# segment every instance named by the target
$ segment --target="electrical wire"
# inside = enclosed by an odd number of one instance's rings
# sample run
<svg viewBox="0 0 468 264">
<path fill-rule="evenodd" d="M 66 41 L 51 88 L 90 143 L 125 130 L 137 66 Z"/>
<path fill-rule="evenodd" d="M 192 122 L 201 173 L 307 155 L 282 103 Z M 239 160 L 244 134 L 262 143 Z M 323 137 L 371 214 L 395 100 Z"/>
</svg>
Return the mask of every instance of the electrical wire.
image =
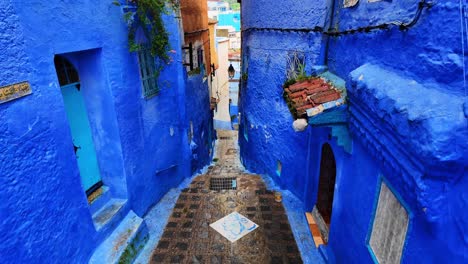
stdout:
<svg viewBox="0 0 468 264">
<path fill-rule="evenodd" d="M 341 31 L 337 31 L 330 28 L 327 30 L 321 27 L 317 26 L 313 28 L 265 28 L 253 27 L 247 28 L 242 30 L 242 32 L 257 31 L 269 31 L 292 32 L 307 33 L 314 32 L 319 33 L 330 36 L 335 37 L 351 34 L 362 33 L 368 33 L 372 31 L 379 30 L 386 30 L 392 27 L 397 27 L 401 30 L 407 30 L 412 27 L 417 23 L 421 16 L 423 9 L 432 7 L 435 4 L 432 2 L 428 2 L 425 0 L 421 0 L 418 4 L 418 8 L 415 15 L 412 20 L 406 23 L 399 21 L 393 21 L 376 25 L 371 25 L 363 27 Z"/>
</svg>

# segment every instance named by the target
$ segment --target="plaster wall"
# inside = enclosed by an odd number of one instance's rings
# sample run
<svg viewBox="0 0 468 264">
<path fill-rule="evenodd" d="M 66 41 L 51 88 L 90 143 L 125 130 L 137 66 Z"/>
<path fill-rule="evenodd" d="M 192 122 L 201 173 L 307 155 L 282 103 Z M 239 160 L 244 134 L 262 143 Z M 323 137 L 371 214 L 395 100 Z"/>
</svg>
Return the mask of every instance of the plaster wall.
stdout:
<svg viewBox="0 0 468 264">
<path fill-rule="evenodd" d="M 191 161 L 191 172 L 192 174 L 200 172 L 203 167 L 210 163 L 213 155 L 213 150 L 215 138 L 216 138 L 213 126 L 213 113 L 210 109 L 210 102 L 208 80 L 200 74 L 193 76 L 189 76 L 187 80 L 186 92 L 187 102 L 187 118 L 189 122 L 191 139 L 188 143 L 190 147 Z"/>
<path fill-rule="evenodd" d="M 229 106 L 229 86 L 228 67 L 229 69 L 228 53 L 229 43 L 227 39 L 222 39 L 224 40 L 218 41 L 218 61 L 219 65 L 218 69 L 216 73 L 217 77 L 216 82 L 216 90 L 214 94 L 219 100 L 217 107 L 214 114 L 215 124 L 219 123 L 218 125 L 222 127 L 225 126 L 226 122 L 230 123 Z"/>
<path fill-rule="evenodd" d="M 463 241 L 463 230 L 459 230 L 456 226 L 464 225 L 454 220 L 454 216 L 458 214 L 462 219 L 464 212 L 460 209 L 460 192 L 467 183 L 465 178 L 455 186 L 450 187 L 450 192 L 447 206 L 452 208 L 443 221 L 443 227 L 435 225 L 427 221 L 424 211 L 416 206 L 418 202 L 408 194 L 401 190 L 401 186 L 391 183 L 399 180 L 398 174 L 387 165 L 368 152 L 367 147 L 358 140 L 353 140 L 353 151 L 351 155 L 345 152 L 342 147 L 338 145 L 335 137 L 329 137 L 330 128 L 311 128 L 311 136 L 315 139 L 310 142 L 310 150 L 308 163 L 310 175 L 305 184 L 305 210 L 310 211 L 317 200 L 317 187 L 319 180 L 320 168 L 321 148 L 324 143 L 329 143 L 332 147 L 337 163 L 337 174 L 329 238 L 328 251 L 332 252 L 335 263 L 375 263 L 369 250 L 368 241 L 374 217 L 381 181 L 385 181 L 390 186 L 392 191 L 407 210 L 410 217 L 410 221 L 403 250 L 402 263 L 464 263 L 467 258 L 464 254 L 466 247 Z"/>
<path fill-rule="evenodd" d="M 14 3 L 3 0 L 0 4 L 0 22 L 3 30 L 0 45 L 1 54 L 0 73 L 1 86 L 28 80 L 34 94 L 0 105 L 0 171 L 2 188 L 0 194 L 2 201 L 0 208 L 0 230 L 2 241 L 0 245 L 0 263 L 31 262 L 39 260 L 58 259 L 63 256 L 73 257 L 80 261 L 84 261 L 91 250 L 91 246 L 75 247 L 68 234 L 76 241 L 84 241 L 94 231 L 83 190 L 76 170 L 67 166 L 71 162 L 72 150 L 62 146 L 59 138 L 50 136 L 55 133 L 64 136 L 69 136 L 69 131 L 65 130 L 65 113 L 59 114 L 42 94 L 36 83 L 37 79 L 34 74 L 36 70 L 32 64 L 35 60 L 27 50 L 25 32 L 15 9 Z M 74 199 L 55 199 L 57 195 Z M 53 118 L 58 116 L 61 121 L 52 123 Z M 48 84 L 41 90 L 48 90 Z M 53 65 L 53 56 L 49 64 Z M 54 228 L 60 225 L 60 229 Z M 84 231 L 78 234 L 78 230 Z"/>
<path fill-rule="evenodd" d="M 202 29 L 207 28 L 208 24 L 208 20 L 207 9 L 208 7 L 207 0 L 180 0 L 180 6 L 181 12 L 184 19 L 184 32 L 193 32 Z"/>
<path fill-rule="evenodd" d="M 304 198 L 303 189 L 307 177 L 306 170 L 309 137 L 307 132 L 295 133 L 292 127 L 293 119 L 283 98 L 283 90 L 282 86 L 286 79 L 287 58 L 295 51 L 304 52 L 308 69 L 313 65 L 322 64 L 323 55 L 321 50 L 322 36 L 317 33 L 304 33 L 250 30 L 243 32 L 242 39 L 243 68 L 244 78 L 241 82 L 239 106 L 241 114 L 239 143 L 241 147 L 241 156 L 246 168 L 254 172 L 269 175 L 284 188 L 288 188 L 301 199 Z M 267 27 L 280 28 L 323 26 L 326 8 L 325 1 L 309 2 L 284 1 L 274 2 L 262 1 L 242 1 L 242 27 L 244 31 L 250 28 L 263 28 Z M 281 175 L 276 174 L 278 162 L 282 163 L 282 170 Z M 246 133 L 247 137 L 241 136 Z"/>
<path fill-rule="evenodd" d="M 218 15 L 218 19 L 220 27 L 221 26 L 230 26 L 234 27 L 235 31 L 238 32 L 240 31 L 241 22 L 240 17 L 240 13 L 238 12 L 233 12 L 231 13 L 222 13 Z"/>
<path fill-rule="evenodd" d="M 211 72 L 211 60 L 209 24 L 208 18 L 207 7 L 207 0 L 180 0 L 180 6 L 181 14 L 183 22 L 183 27 L 185 34 L 185 45 L 187 46 L 191 43 L 193 43 L 193 55 L 196 63 L 197 49 L 201 46 L 203 49 L 203 53 L 205 65 L 204 64 L 205 70 L 208 76 Z"/>
<path fill-rule="evenodd" d="M 383 175 L 411 212 L 410 225 L 401 263 L 438 263 L 442 262 L 461 263 L 466 262 L 468 257 L 465 253 L 468 247 L 466 214 L 463 209 L 468 205 L 462 197 L 467 185 L 466 174 L 466 129 L 467 119 L 463 115 L 463 97 L 465 90 L 463 83 L 463 50 L 459 1 L 435 2 L 431 9 L 423 9 L 420 18 L 414 26 L 404 32 L 396 28 L 364 34 L 354 34 L 330 38 L 327 61 L 330 70 L 347 80 L 348 90 L 355 108 L 364 108 L 376 113 L 393 112 L 391 116 L 379 114 L 381 119 L 374 120 L 373 124 L 381 129 L 380 139 L 396 160 L 396 165 L 384 158 L 385 162 L 376 162 L 386 155 L 383 149 L 376 152 L 371 139 L 359 132 L 359 126 L 366 126 L 368 130 L 372 126 L 354 117 L 351 121 L 354 142 L 352 160 L 357 164 L 366 164 L 366 171 L 359 175 L 354 175 L 348 169 L 349 176 L 343 177 L 343 186 L 347 185 L 348 200 L 342 202 L 350 207 L 354 199 L 361 201 L 361 192 L 368 193 L 375 201 L 376 190 L 368 190 L 362 186 L 353 186 L 349 179 L 354 181 L 368 173 L 368 180 L 377 188 L 376 175 Z M 369 3 L 363 0 L 354 8 L 342 8 L 340 1 L 336 1 L 331 27 L 342 30 L 396 21 L 409 22 L 415 17 L 419 1 Z M 331 233 L 330 245 L 340 263 L 350 258 L 357 259 L 366 259 L 370 254 L 364 250 L 364 230 L 355 229 L 351 232 L 340 228 L 350 221 L 362 221 L 360 225 L 364 228 L 373 217 L 356 211 L 355 215 L 338 218 L 335 233 Z M 363 89 L 351 87 L 351 72 L 368 62 L 384 69 L 378 76 L 394 85 L 397 97 L 391 97 L 392 92 L 384 93 L 379 86 L 386 87 L 385 83 L 372 87 L 368 85 Z M 354 243 L 363 250 L 344 248 L 340 241 L 346 237 L 362 237 Z M 370 95 L 373 89 L 379 90 L 379 100 L 375 105 L 370 98 L 356 96 L 362 92 Z M 392 134 L 386 130 L 389 123 L 394 129 L 393 137 L 398 138 L 399 143 L 391 142 L 382 134 Z M 406 142 L 412 135 L 420 139 L 424 138 L 424 142 Z M 373 69 L 367 68 L 358 75 L 371 76 Z M 403 154 L 407 152 L 413 153 L 416 163 Z M 410 162 L 415 165 L 410 170 L 403 168 Z M 400 108 L 406 101 L 414 103 L 405 106 L 406 110 Z M 398 150 L 400 143 L 404 145 L 404 151 Z M 405 86 L 406 82 L 413 82 L 414 86 Z M 431 125 L 422 125 L 426 118 Z M 438 108 L 437 115 L 429 110 Z M 376 171 L 365 172 L 374 166 Z M 437 147 L 447 141 L 446 147 Z M 355 111 L 351 104 L 351 114 Z M 358 79 L 355 72 L 354 80 Z"/>
<path fill-rule="evenodd" d="M 121 8 L 109 2 L 86 3 L 82 2 L 44 1 L 34 0 L 26 4 L 20 1 L 1 1 L 0 6 L 0 21 L 2 25 L 0 76 L 1 86 L 21 81 L 29 81 L 34 94 L 0 105 L 0 173 L 2 205 L 0 205 L 2 242 L 0 246 L 0 263 L 60 263 L 65 259 L 70 263 L 86 263 L 96 246 L 110 233 L 97 232 L 94 226 L 85 193 L 82 187 L 71 140 L 71 135 L 54 66 L 54 55 L 63 53 L 74 63 L 83 81 L 83 90 L 99 161 L 105 185 L 107 179 L 121 179 L 120 183 L 110 188 L 113 196 L 126 199 L 130 209 L 141 216 L 169 190 L 209 161 L 207 144 L 199 144 L 199 160 L 192 165 L 192 153 L 187 137 L 189 126 L 188 113 L 199 114 L 194 130 L 198 132 L 200 138 L 209 139 L 207 130 L 211 123 L 208 106 L 208 88 L 201 90 L 193 97 L 186 87 L 195 85 L 186 80 L 183 66 L 178 63 L 172 63 L 164 68 L 160 77 L 161 94 L 152 98 L 143 98 L 137 55 L 128 52 L 127 31 Z M 170 36 L 171 48 L 176 51 L 170 55 L 175 62 L 182 61 L 181 40 L 178 33 L 178 22 L 173 16 L 165 16 L 164 21 Z M 201 83 L 201 78 L 194 81 Z"/>
<path fill-rule="evenodd" d="M 330 38 L 329 47 L 328 65 L 332 71 L 343 78 L 348 78 L 349 73 L 365 63 L 376 63 L 400 71 L 419 82 L 423 82 L 426 86 L 435 86 L 440 87 L 448 92 L 460 94 L 464 94 L 463 81 L 462 35 L 460 26 L 459 1 L 451 0 L 436 3 L 429 9 L 424 9 L 417 23 L 410 29 L 406 31 L 401 31 L 397 29 L 378 31 L 367 34 L 356 34 L 343 36 L 336 38 Z M 394 21 L 409 22 L 415 17 L 419 1 L 404 1 L 392 2 L 382 1 L 371 3 L 362 0 L 355 8 L 342 8 L 341 1 L 335 1 L 335 11 L 332 21 L 332 28 L 344 30 L 371 25 L 377 25 Z M 346 50 L 353 49 L 353 56 L 346 55 Z M 398 59 L 395 59 L 397 53 Z"/>
<path fill-rule="evenodd" d="M 234 78 L 229 81 L 229 103 L 230 101 L 229 108 L 230 116 L 235 118 L 231 119 L 231 123 L 237 124 L 239 121 L 237 115 L 238 117 L 239 109 L 238 105 L 239 103 L 239 89 L 241 74 L 241 64 L 240 59 L 235 58 L 235 59 L 231 58 L 229 61 L 230 64 L 232 64 L 236 72 L 235 73 Z"/>
<path fill-rule="evenodd" d="M 217 51 L 216 36 L 217 22 L 212 20 L 211 20 L 209 24 L 210 52 L 211 53 L 210 55 L 212 64 L 214 64 L 216 70 L 218 67 L 218 58 Z"/>
<path fill-rule="evenodd" d="M 387 30 L 332 37 L 323 36 L 319 33 L 295 33 L 269 29 L 292 28 L 296 29 L 320 27 L 345 30 L 392 21 L 410 22 L 417 11 L 418 1 L 381 1 L 373 3 L 362 1 L 354 8 L 342 9 L 342 1 L 305 2 L 277 1 L 274 6 L 266 1 L 243 1 L 242 3 L 243 49 L 243 72 L 247 78 L 241 85 L 240 109 L 242 113 L 239 139 L 241 156 L 244 165 L 252 172 L 266 174 L 299 197 L 305 204 L 304 211 L 310 211 L 316 202 L 320 163 L 320 149 L 326 141 L 332 145 L 337 164 L 337 173 L 328 251 L 337 263 L 373 263 L 373 257 L 367 246 L 381 180 L 386 181 L 410 215 L 410 223 L 403 252 L 402 263 L 463 263 L 467 261 L 467 229 L 466 200 L 462 197 L 467 185 L 466 158 L 466 110 L 464 115 L 463 58 L 458 1 L 437 2 L 429 9 L 424 9 L 416 25 L 405 32 L 395 28 Z M 345 152 L 330 126 L 310 127 L 305 132 L 295 133 L 291 127 L 292 119 L 282 97 L 282 85 L 285 80 L 286 63 L 285 54 L 292 50 L 305 50 L 308 66 L 327 65 L 331 71 L 347 81 L 351 119 L 348 124 L 353 141 L 351 153 Z M 363 67 L 351 77 L 353 71 L 369 62 L 377 67 Z M 280 159 L 283 171 L 278 175 L 276 165 Z M 334 15 L 330 17 L 334 3 Z M 432 109 L 440 110 L 437 115 Z"/>
</svg>

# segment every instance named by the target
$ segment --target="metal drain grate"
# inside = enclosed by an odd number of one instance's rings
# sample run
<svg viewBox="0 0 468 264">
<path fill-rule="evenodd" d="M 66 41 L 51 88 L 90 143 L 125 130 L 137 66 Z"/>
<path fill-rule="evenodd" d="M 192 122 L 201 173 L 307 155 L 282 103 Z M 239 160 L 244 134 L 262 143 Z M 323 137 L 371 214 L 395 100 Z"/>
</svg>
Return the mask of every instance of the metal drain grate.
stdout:
<svg viewBox="0 0 468 264">
<path fill-rule="evenodd" d="M 237 190 L 237 181 L 235 177 L 231 177 L 229 178 L 211 178 L 210 181 L 210 190 L 220 191 L 221 190 Z"/>
</svg>

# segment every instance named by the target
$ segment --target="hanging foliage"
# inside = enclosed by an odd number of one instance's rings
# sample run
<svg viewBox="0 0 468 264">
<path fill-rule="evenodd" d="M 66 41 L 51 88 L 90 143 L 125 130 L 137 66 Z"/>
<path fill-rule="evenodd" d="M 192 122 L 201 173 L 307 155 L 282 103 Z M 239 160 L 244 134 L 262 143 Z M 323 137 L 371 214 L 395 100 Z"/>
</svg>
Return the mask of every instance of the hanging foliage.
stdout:
<svg viewBox="0 0 468 264">
<path fill-rule="evenodd" d="M 124 18 L 127 23 L 129 28 L 128 35 L 129 50 L 132 52 L 139 51 L 143 49 L 149 49 L 152 55 L 157 58 L 166 63 L 171 62 L 168 53 L 170 49 L 169 34 L 165 29 L 162 17 L 165 13 L 169 15 L 171 8 L 175 12 L 177 12 L 179 7 L 178 0 L 127 0 L 127 4 L 130 6 L 135 6 L 137 9 L 131 9 L 124 14 Z M 136 39 L 137 35 L 137 30 L 141 29 L 147 39 L 146 43 L 142 43 Z M 120 5 L 120 2 L 116 1 L 115 0 L 114 5 Z"/>
</svg>

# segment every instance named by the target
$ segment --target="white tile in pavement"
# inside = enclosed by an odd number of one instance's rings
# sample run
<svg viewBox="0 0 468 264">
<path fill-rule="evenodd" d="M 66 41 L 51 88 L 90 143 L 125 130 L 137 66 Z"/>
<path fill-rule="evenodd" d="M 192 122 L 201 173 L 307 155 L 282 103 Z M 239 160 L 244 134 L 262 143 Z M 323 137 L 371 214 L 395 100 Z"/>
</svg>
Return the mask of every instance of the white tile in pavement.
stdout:
<svg viewBox="0 0 468 264">
<path fill-rule="evenodd" d="M 231 242 L 234 242 L 253 231 L 259 226 L 244 216 L 236 212 L 234 212 L 211 224 L 210 226 L 226 238 Z"/>
</svg>

